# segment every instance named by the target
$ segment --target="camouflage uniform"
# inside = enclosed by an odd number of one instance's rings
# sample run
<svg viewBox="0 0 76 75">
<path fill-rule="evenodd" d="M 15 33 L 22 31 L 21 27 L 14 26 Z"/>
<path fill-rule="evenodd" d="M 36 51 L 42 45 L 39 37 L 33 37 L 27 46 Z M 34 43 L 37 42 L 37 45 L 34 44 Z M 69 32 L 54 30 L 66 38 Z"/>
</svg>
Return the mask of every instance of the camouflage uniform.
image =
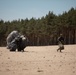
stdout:
<svg viewBox="0 0 76 75">
<path fill-rule="evenodd" d="M 63 51 L 64 47 L 64 39 L 61 34 L 59 38 L 58 36 L 58 41 L 59 49 L 58 47 L 57 51 L 60 50 L 60 53 L 62 49 Z"/>
</svg>

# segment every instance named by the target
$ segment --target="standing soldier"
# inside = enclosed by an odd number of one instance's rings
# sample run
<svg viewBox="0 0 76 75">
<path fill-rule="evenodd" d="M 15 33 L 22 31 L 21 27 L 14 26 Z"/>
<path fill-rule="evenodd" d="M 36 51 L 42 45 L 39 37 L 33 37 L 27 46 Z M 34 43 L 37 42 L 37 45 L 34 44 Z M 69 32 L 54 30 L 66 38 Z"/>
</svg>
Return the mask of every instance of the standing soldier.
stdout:
<svg viewBox="0 0 76 75">
<path fill-rule="evenodd" d="M 61 50 L 64 50 L 64 38 L 62 34 L 60 34 L 60 36 L 58 38 L 58 42 L 59 48 L 58 47 L 57 51 L 60 50 L 61 53 Z"/>
</svg>

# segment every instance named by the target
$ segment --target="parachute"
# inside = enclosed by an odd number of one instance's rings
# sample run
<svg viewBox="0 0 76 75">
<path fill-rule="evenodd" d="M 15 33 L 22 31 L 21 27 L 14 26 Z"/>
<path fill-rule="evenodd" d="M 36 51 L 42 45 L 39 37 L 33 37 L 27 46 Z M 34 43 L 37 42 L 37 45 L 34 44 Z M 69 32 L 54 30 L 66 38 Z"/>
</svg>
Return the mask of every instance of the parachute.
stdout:
<svg viewBox="0 0 76 75">
<path fill-rule="evenodd" d="M 24 51 L 24 49 L 27 45 L 28 41 L 27 37 L 25 37 L 25 36 L 20 34 L 16 31 L 13 31 L 8 35 L 7 40 L 7 49 L 9 49 L 11 51 L 16 51 L 16 49 L 19 51 Z"/>
</svg>

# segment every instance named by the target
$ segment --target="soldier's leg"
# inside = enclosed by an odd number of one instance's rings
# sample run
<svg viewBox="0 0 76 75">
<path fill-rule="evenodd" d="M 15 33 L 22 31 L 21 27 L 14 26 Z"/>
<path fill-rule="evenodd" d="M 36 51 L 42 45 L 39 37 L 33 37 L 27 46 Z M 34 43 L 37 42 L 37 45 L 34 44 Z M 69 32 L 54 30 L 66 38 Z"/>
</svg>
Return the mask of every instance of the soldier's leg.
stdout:
<svg viewBox="0 0 76 75">
<path fill-rule="evenodd" d="M 60 50 L 60 44 L 58 45 L 59 47 L 57 50 L 58 53 L 58 50 Z"/>
<path fill-rule="evenodd" d="M 57 53 L 59 49 L 60 51 L 60 48 L 58 48 L 57 51 Z"/>
<path fill-rule="evenodd" d="M 61 50 L 60 48 L 60 52 L 63 52 Z"/>
</svg>

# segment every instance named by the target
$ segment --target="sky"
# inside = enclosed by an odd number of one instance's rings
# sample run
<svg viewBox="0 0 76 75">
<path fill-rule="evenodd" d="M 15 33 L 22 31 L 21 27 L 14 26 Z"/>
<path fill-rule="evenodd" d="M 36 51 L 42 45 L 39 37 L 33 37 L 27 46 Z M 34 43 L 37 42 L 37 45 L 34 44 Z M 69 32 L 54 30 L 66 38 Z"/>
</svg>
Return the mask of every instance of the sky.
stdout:
<svg viewBox="0 0 76 75">
<path fill-rule="evenodd" d="M 47 13 L 48 14 L 49 10 L 50 11 L 57 15 L 61 14 L 66 11 L 68 12 L 72 7 L 76 8 L 76 0 L 0 0 L 0 21 L 1 19 L 5 21 L 9 21 L 21 19 L 27 19 L 25 18 L 31 19 L 33 17 L 37 19 L 43 17 L 44 15 L 45 17 Z"/>
</svg>

